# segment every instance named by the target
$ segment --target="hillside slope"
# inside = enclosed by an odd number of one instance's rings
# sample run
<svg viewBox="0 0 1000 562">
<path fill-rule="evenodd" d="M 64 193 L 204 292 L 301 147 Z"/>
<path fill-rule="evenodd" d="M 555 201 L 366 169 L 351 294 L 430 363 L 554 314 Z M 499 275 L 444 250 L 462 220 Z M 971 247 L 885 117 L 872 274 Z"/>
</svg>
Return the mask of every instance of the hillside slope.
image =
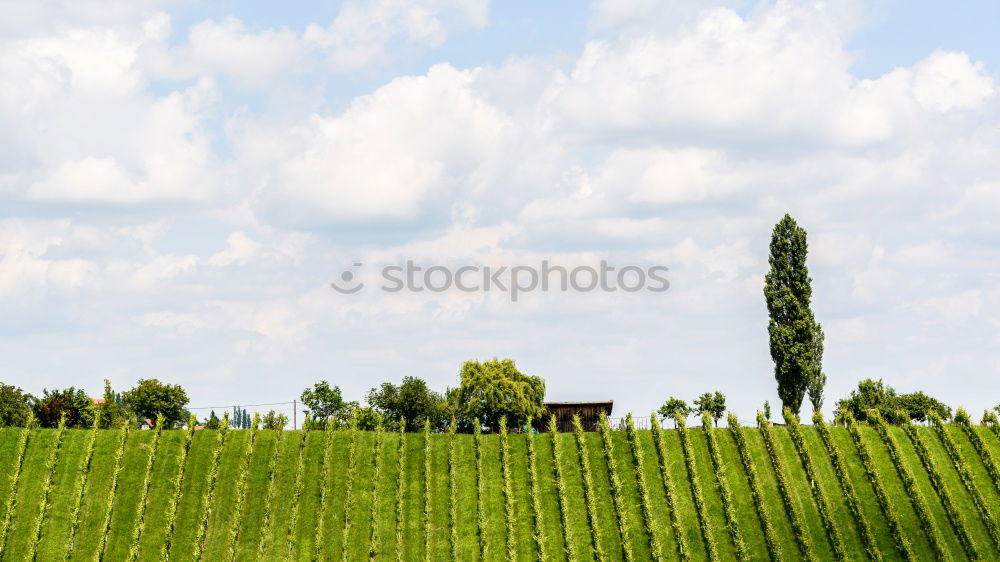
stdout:
<svg viewBox="0 0 1000 562">
<path fill-rule="evenodd" d="M 990 427 L 886 428 L 828 428 L 830 450 L 818 427 L 742 428 L 740 441 L 731 429 L 691 429 L 648 431 L 550 435 L 472 436 L 358 432 L 236 431 L 221 432 L 149 431 L 83 431 L 0 429 L 0 537 L 3 559 L 62 560 L 73 546 L 70 559 L 93 560 L 103 548 L 107 560 L 196 559 L 202 546 L 204 560 L 301 559 L 397 559 L 457 559 L 521 560 L 676 559 L 682 550 L 696 561 L 715 553 L 719 559 L 768 559 L 770 551 L 781 551 L 774 559 L 834 559 L 845 552 L 850 558 L 933 559 L 937 550 L 954 559 L 999 559 L 997 520 L 1000 515 L 1000 440 Z"/>
</svg>

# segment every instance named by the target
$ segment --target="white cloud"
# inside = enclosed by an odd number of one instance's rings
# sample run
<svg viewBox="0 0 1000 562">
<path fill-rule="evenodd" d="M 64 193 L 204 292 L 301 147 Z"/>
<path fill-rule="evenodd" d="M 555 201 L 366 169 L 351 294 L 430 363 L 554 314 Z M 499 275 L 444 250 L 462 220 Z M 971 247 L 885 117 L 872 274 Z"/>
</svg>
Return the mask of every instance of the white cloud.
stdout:
<svg viewBox="0 0 1000 562">
<path fill-rule="evenodd" d="M 992 79 L 986 74 L 983 63 L 979 62 L 973 64 L 966 53 L 943 52 L 938 51 L 914 66 L 914 93 L 918 102 L 923 107 L 943 112 L 953 110 L 964 110 L 975 109 L 996 92 Z"/>
<path fill-rule="evenodd" d="M 245 158 L 252 158 L 284 133 L 278 160 L 274 160 L 273 185 L 261 195 L 260 205 L 290 207 L 290 213 L 315 220 L 324 218 L 359 219 L 378 217 L 403 218 L 416 216 L 431 193 L 447 193 L 454 189 L 474 190 L 486 180 L 499 163 L 509 122 L 505 115 L 473 94 L 469 87 L 477 72 L 459 71 L 448 65 L 437 65 L 424 76 L 398 78 L 369 95 L 357 99 L 343 114 L 328 117 L 314 115 L 291 131 L 250 130 L 237 142 Z"/>
<path fill-rule="evenodd" d="M 294 73 L 308 55 L 309 45 L 294 32 L 286 28 L 262 30 L 258 32 L 248 30 L 242 21 L 232 16 L 220 22 L 206 20 L 193 25 L 189 31 L 186 51 L 179 55 L 182 67 L 188 67 L 188 74 L 230 75 L 257 87 L 268 86 L 267 81 L 280 75 Z"/>
<path fill-rule="evenodd" d="M 699 139 L 722 144 L 781 139 L 803 139 L 861 147 L 890 140 L 910 126 L 914 113 L 924 109 L 940 111 L 977 106 L 993 93 L 994 86 L 980 63 L 972 64 L 964 53 L 935 53 L 912 69 L 900 69 L 877 80 L 856 80 L 850 73 L 852 58 L 843 47 L 845 19 L 833 14 L 826 3 L 779 2 L 744 17 L 729 9 L 719 8 L 703 11 L 679 32 L 663 34 L 629 35 L 618 39 L 590 41 L 570 73 L 552 86 L 552 111 L 562 125 L 591 134 L 658 134 L 671 139 Z"/>
<path fill-rule="evenodd" d="M 0 138 L 18 160 L 16 184 L 29 187 L 24 191 L 28 197 L 43 200 L 130 203 L 162 200 L 209 198 L 215 188 L 213 153 L 203 122 L 216 93 L 212 82 L 201 81 L 187 88 L 158 97 L 147 94 L 148 78 L 137 65 L 138 53 L 145 43 L 160 41 L 156 28 L 165 16 L 156 15 L 152 21 L 161 21 L 138 32 L 99 28 L 63 30 L 54 35 L 28 38 L 0 45 L 0 93 L 0 122 L 6 129 Z"/>
<path fill-rule="evenodd" d="M 326 27 L 311 24 L 304 34 L 305 39 L 321 46 L 327 51 L 330 62 L 336 68 L 345 69 L 358 68 L 387 57 L 387 50 L 397 37 L 402 37 L 405 44 L 435 46 L 443 42 L 451 31 L 468 27 L 481 28 L 486 24 L 489 0 L 422 0 L 418 2 L 406 2 L 399 0 L 370 0 L 349 2 L 343 6 L 334 21 Z"/>
</svg>

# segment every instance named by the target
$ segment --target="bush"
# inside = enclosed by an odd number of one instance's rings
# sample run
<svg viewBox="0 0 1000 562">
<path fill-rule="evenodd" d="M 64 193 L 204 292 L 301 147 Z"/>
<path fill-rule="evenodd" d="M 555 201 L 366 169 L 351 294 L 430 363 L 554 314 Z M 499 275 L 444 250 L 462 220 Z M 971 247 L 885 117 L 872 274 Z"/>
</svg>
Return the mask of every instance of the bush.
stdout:
<svg viewBox="0 0 1000 562">
<path fill-rule="evenodd" d="M 858 387 L 848 397 L 837 402 L 836 409 L 840 417 L 849 413 L 856 421 L 867 421 L 875 414 L 885 421 L 900 423 L 906 419 L 914 421 L 926 421 L 929 413 L 933 412 L 941 418 L 947 419 L 951 418 L 951 408 L 921 391 L 908 394 L 897 394 L 896 390 L 881 380 L 866 379 L 858 383 Z M 901 411 L 906 414 L 900 418 Z"/>
</svg>

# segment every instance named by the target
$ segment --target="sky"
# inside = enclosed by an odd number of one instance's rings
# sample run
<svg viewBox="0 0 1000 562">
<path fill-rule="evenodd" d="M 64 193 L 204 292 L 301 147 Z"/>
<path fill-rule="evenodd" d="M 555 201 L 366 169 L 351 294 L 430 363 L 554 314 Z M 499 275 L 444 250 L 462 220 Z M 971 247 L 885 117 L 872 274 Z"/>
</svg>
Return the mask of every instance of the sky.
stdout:
<svg viewBox="0 0 1000 562">
<path fill-rule="evenodd" d="M 471 0 L 305 2 L 140 0 L 0 2 L 0 245 L 0 381 L 34 392 L 73 385 L 98 396 L 107 377 L 119 391 L 151 377 L 185 386 L 194 408 L 290 401 L 323 378 L 362 403 L 369 388 L 417 375 L 438 390 L 456 386 L 463 361 L 511 357 L 523 372 L 545 378 L 548 400 L 615 400 L 614 415 L 647 414 L 672 396 L 690 400 L 707 391 L 721 390 L 740 419 L 751 420 L 765 400 L 778 405 L 762 290 L 771 228 L 787 212 L 808 230 L 814 311 L 825 332 L 826 413 L 864 378 L 881 378 L 902 392 L 921 390 L 975 414 L 1000 402 L 1000 93 L 1000 6 L 995 2 L 727 2 L 616 0 L 538 2 Z M 668 291 L 525 291 L 515 301 L 504 291 L 382 291 L 380 270 L 409 261 L 426 268 L 562 266 L 668 267 Z M 365 287 L 352 295 L 332 289 L 346 274 Z"/>
</svg>

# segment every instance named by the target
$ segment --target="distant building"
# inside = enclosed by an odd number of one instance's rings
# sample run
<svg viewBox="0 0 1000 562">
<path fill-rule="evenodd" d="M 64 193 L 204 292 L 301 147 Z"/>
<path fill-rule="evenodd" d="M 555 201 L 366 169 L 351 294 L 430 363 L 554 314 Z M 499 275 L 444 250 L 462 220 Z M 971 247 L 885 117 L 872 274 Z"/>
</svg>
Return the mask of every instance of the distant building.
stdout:
<svg viewBox="0 0 1000 562">
<path fill-rule="evenodd" d="M 613 400 L 607 401 L 544 402 L 547 412 L 544 420 L 533 420 L 533 428 L 540 432 L 549 430 L 549 419 L 554 415 L 557 421 L 558 432 L 573 432 L 573 416 L 579 415 L 584 431 L 596 431 L 601 412 L 608 416 L 612 413 L 613 405 Z"/>
</svg>

